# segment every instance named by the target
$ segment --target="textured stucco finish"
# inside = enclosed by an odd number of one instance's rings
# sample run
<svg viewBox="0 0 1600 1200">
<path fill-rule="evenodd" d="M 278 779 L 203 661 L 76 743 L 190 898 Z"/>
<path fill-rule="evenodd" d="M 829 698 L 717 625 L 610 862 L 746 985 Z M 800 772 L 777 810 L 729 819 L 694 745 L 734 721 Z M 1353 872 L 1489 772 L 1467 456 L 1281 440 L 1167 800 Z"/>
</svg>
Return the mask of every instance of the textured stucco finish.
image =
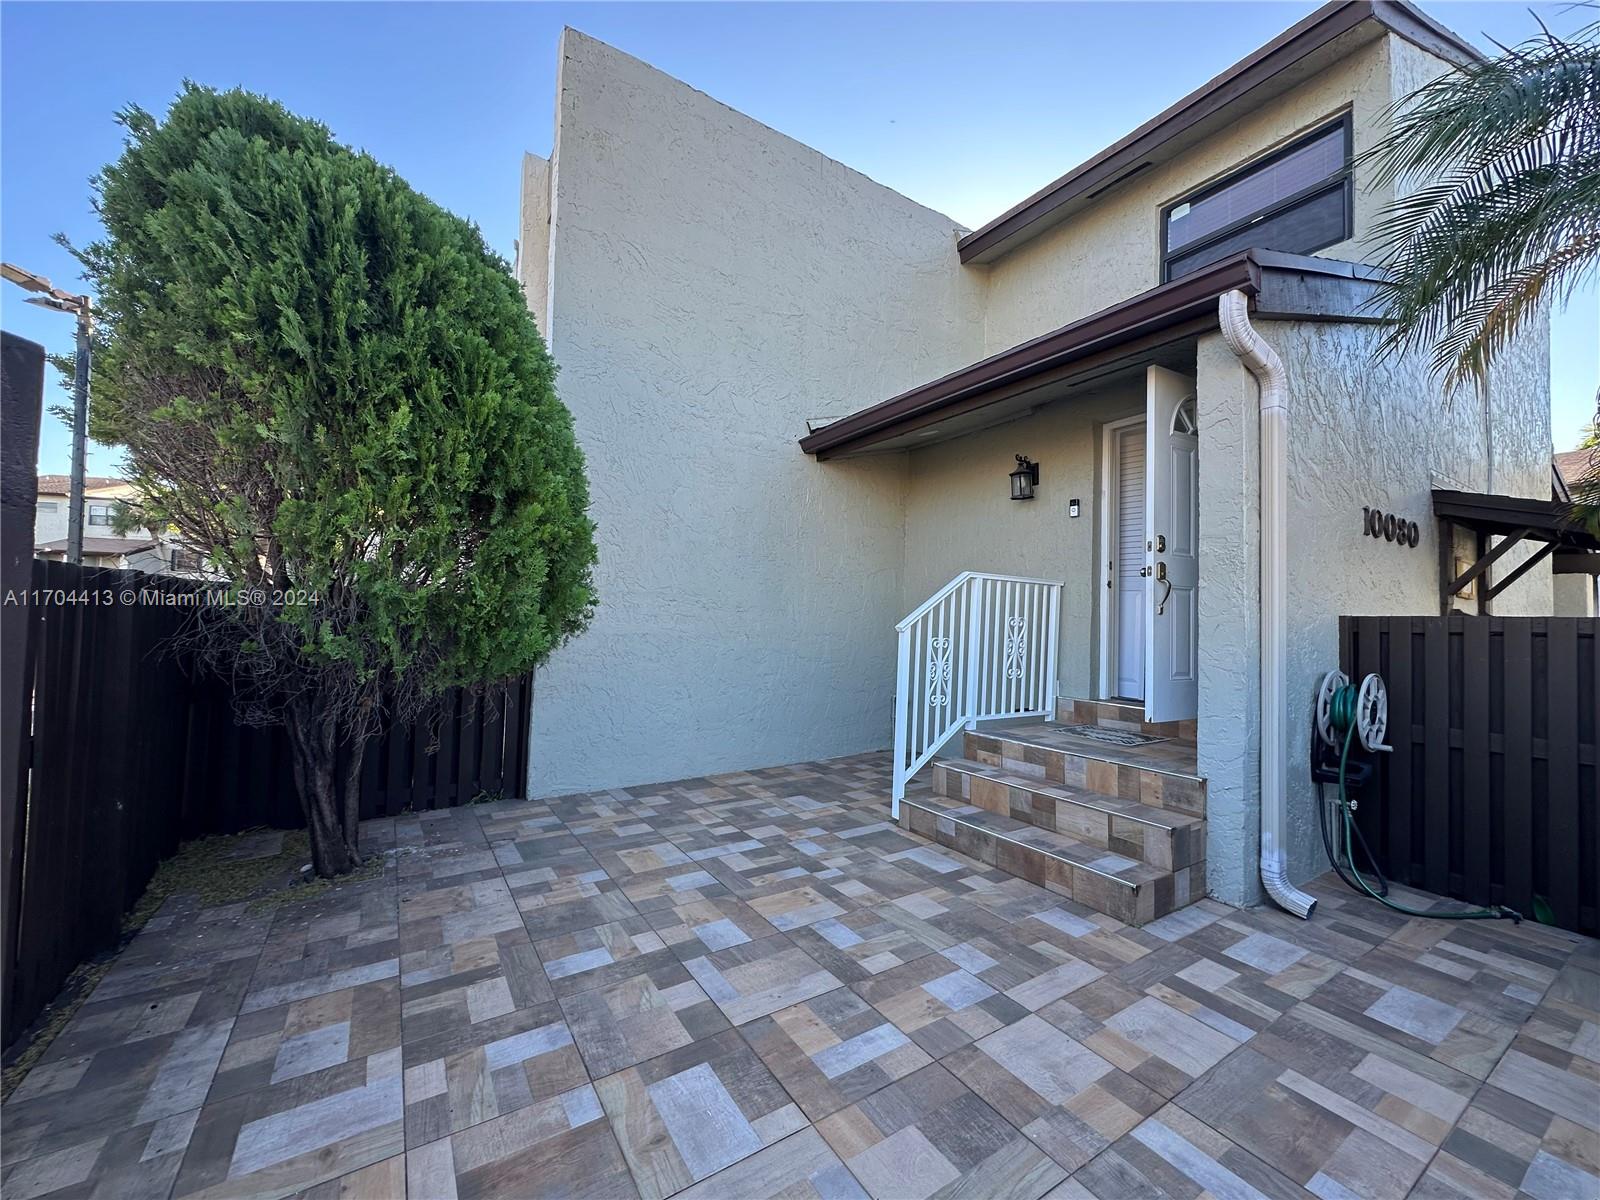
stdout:
<svg viewBox="0 0 1600 1200">
<path fill-rule="evenodd" d="M 1209 894 L 1234 904 L 1257 903 L 1262 896 L 1256 865 L 1259 857 L 1260 677 L 1259 572 L 1259 396 L 1255 382 L 1217 333 L 1202 337 L 1197 348 L 1197 418 L 1200 429 L 1200 530 L 1198 772 L 1207 779 L 1207 862 Z"/>
<path fill-rule="evenodd" d="M 599 607 L 590 630 L 554 655 L 537 682 L 530 774 L 532 794 L 543 795 L 845 754 L 889 744 L 894 667 L 893 623 L 901 616 L 905 456 L 818 464 L 795 449 L 808 417 L 839 413 L 966 364 L 981 354 L 981 281 L 958 267 L 956 224 L 616 50 L 570 30 L 562 37 L 556 145 L 552 163 L 551 306 L 547 332 L 588 465 L 599 544 Z"/>
<path fill-rule="evenodd" d="M 1289 594 L 1287 693 L 1290 876 L 1301 883 L 1325 868 L 1309 771 L 1311 706 L 1321 675 L 1337 666 L 1339 615 L 1437 615 L 1438 526 L 1431 516 L 1431 491 L 1442 475 L 1473 491 L 1487 489 L 1490 443 L 1494 448 L 1494 491 L 1521 496 L 1548 496 L 1548 330 L 1543 321 L 1516 345 L 1493 374 L 1487 409 L 1472 390 L 1446 398 L 1417 358 L 1373 361 L 1380 330 L 1364 325 L 1262 321 L 1256 326 L 1282 358 L 1288 380 Z M 1257 519 L 1256 386 L 1235 359 L 1215 336 L 1203 338 L 1199 349 L 1202 533 L 1200 770 L 1208 779 L 1208 866 L 1212 894 L 1238 904 L 1260 898 L 1253 867 L 1258 851 L 1259 796 L 1256 722 L 1251 716 L 1259 670 Z M 1503 615 L 1551 613 L 1550 574 L 1536 569 L 1493 601 L 1493 611 Z M 1422 538 L 1415 550 L 1365 536 L 1360 525 L 1364 505 L 1418 520 Z M 1501 560 L 1506 575 L 1525 552 Z"/>
</svg>

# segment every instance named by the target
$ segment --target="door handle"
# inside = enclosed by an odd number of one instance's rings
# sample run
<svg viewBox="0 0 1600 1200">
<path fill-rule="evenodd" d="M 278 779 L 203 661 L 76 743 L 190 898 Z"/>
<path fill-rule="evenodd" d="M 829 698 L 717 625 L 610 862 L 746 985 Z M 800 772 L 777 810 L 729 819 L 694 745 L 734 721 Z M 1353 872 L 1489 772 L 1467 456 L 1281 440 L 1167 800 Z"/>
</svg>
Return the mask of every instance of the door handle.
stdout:
<svg viewBox="0 0 1600 1200">
<path fill-rule="evenodd" d="M 1165 591 L 1157 604 L 1156 615 L 1160 616 L 1164 614 L 1164 608 L 1173 591 L 1172 585 L 1168 577 L 1166 565 L 1164 562 L 1158 562 L 1155 569 L 1155 576 L 1158 581 L 1165 584 Z"/>
</svg>

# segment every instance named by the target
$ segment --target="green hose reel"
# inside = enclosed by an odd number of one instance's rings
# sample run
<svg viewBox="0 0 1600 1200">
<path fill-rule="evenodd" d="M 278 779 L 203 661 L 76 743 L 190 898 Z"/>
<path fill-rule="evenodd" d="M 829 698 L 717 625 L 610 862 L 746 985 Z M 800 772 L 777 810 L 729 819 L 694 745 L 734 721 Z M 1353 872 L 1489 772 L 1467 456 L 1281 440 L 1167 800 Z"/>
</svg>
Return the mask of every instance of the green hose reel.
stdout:
<svg viewBox="0 0 1600 1200">
<path fill-rule="evenodd" d="M 1325 811 L 1318 813 L 1331 866 L 1346 883 L 1394 911 L 1410 916 L 1456 920 L 1509 919 L 1518 924 L 1522 918 L 1514 909 L 1498 906 L 1455 912 L 1428 912 L 1404 906 L 1387 897 L 1388 885 L 1354 823 L 1355 802 L 1349 797 L 1350 748 L 1358 743 L 1365 752 L 1389 752 L 1393 748 L 1384 743 L 1387 728 L 1388 706 L 1386 689 L 1380 676 L 1369 673 L 1357 687 L 1338 669 L 1325 674 L 1318 691 L 1315 718 L 1317 735 L 1330 752 L 1338 752 L 1338 797 L 1335 818 L 1339 835 L 1337 849 L 1328 833 Z M 1354 843 L 1360 839 L 1377 883 L 1376 888 L 1355 864 Z"/>
</svg>

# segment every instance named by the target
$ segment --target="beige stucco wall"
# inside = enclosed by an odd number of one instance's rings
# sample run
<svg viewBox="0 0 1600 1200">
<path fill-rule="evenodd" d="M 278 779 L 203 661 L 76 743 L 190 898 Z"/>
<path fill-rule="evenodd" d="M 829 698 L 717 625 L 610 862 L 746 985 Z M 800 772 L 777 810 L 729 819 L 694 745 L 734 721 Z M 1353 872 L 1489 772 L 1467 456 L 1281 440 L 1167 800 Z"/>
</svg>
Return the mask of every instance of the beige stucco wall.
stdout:
<svg viewBox="0 0 1600 1200">
<path fill-rule="evenodd" d="M 1495 491 L 1524 497 L 1549 495 L 1548 328 L 1543 321 L 1511 350 L 1493 373 L 1487 407 L 1473 390 L 1445 397 L 1417 358 L 1373 361 L 1380 332 L 1373 326 L 1328 323 L 1258 322 L 1256 326 L 1282 357 L 1288 381 L 1289 591 L 1291 599 L 1287 665 L 1291 878 L 1304 881 L 1325 868 L 1308 768 L 1311 706 L 1321 675 L 1338 665 L 1338 616 L 1438 614 L 1438 527 L 1431 517 L 1431 490 L 1444 475 L 1470 490 L 1486 490 L 1492 443 Z M 1253 693 L 1259 667 L 1255 498 L 1260 484 L 1256 456 L 1256 387 L 1215 334 L 1202 339 L 1199 356 L 1202 532 L 1200 769 L 1208 778 L 1210 886 L 1215 895 L 1235 903 L 1258 898 L 1254 872 L 1259 817 Z M 1549 571 L 1536 568 L 1492 603 L 1495 614 L 1538 615 L 1553 611 Z M 1422 538 L 1414 550 L 1363 535 L 1362 508 L 1368 505 L 1418 521 Z M 1502 560 L 1502 578 L 1526 554 L 1519 549 Z"/>
<path fill-rule="evenodd" d="M 520 216 L 516 263 L 516 275 L 541 334 L 547 330 L 549 310 L 549 261 L 551 206 L 551 165 L 548 159 L 529 153 L 524 155 L 520 200 Z"/>
<path fill-rule="evenodd" d="M 569 30 L 562 38 L 557 133 L 552 165 L 551 307 L 547 332 L 588 465 L 599 544 L 599 607 L 590 630 L 557 653 L 537 675 L 530 784 L 534 795 L 651 781 L 843 754 L 888 745 L 894 672 L 893 624 L 901 614 L 905 456 L 817 464 L 796 449 L 807 418 L 841 414 L 967 363 L 981 354 L 981 282 L 958 268 L 956 224 L 606 45 Z"/>
<path fill-rule="evenodd" d="M 1557 575 L 1552 580 L 1553 602 L 1553 614 L 1559 616 L 1594 617 L 1600 614 L 1597 610 L 1596 578 L 1589 575 Z"/>
<path fill-rule="evenodd" d="M 1348 109 L 1353 112 L 1353 144 L 1357 155 L 1370 144 L 1382 110 L 1391 100 L 1391 56 L 1400 39 L 1390 36 L 1366 44 L 1318 75 L 1230 125 L 1225 135 L 1214 136 L 1119 187 L 1099 202 L 1000 259 L 989 268 L 990 295 L 986 316 L 986 349 L 992 354 L 1157 286 L 1159 279 L 1160 209 Z M 1355 238 L 1317 252 L 1322 256 L 1364 262 L 1372 256 L 1360 243 L 1388 192 L 1371 186 L 1370 170 L 1357 171 L 1354 211 Z"/>
<path fill-rule="evenodd" d="M 1097 570 L 1100 427 L 1107 421 L 1144 413 L 1143 383 L 1133 381 L 1048 406 L 1034 415 L 965 437 L 911 452 L 906 486 L 903 609 L 909 611 L 960 571 L 975 570 L 1063 581 L 1059 681 L 1065 696 L 1097 695 L 1095 630 L 1103 573 Z M 1041 477 L 1034 500 L 1022 502 L 1009 499 L 1009 475 L 1020 452 L 1040 463 Z M 1080 499 L 1080 517 L 1069 517 L 1069 499 Z"/>
</svg>

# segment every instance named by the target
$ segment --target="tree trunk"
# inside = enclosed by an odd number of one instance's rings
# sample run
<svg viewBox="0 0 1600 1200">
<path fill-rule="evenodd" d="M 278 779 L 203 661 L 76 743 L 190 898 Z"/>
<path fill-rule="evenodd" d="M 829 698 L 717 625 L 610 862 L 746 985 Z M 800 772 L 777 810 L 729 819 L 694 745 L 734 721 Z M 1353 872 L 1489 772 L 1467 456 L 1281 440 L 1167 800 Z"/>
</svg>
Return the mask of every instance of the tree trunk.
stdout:
<svg viewBox="0 0 1600 1200">
<path fill-rule="evenodd" d="M 318 876 L 326 878 L 345 874 L 356 866 L 355 837 L 346 835 L 337 779 L 337 733 L 318 711 L 319 706 L 306 701 L 297 701 L 291 705 L 286 722 L 294 758 L 295 775 L 303 811 L 306 817 L 314 870 Z"/>
<path fill-rule="evenodd" d="M 351 748 L 343 782 L 343 835 L 348 852 L 354 864 L 360 864 L 359 841 L 361 772 L 367 739 L 366 735 L 359 733 L 352 738 Z"/>
</svg>

